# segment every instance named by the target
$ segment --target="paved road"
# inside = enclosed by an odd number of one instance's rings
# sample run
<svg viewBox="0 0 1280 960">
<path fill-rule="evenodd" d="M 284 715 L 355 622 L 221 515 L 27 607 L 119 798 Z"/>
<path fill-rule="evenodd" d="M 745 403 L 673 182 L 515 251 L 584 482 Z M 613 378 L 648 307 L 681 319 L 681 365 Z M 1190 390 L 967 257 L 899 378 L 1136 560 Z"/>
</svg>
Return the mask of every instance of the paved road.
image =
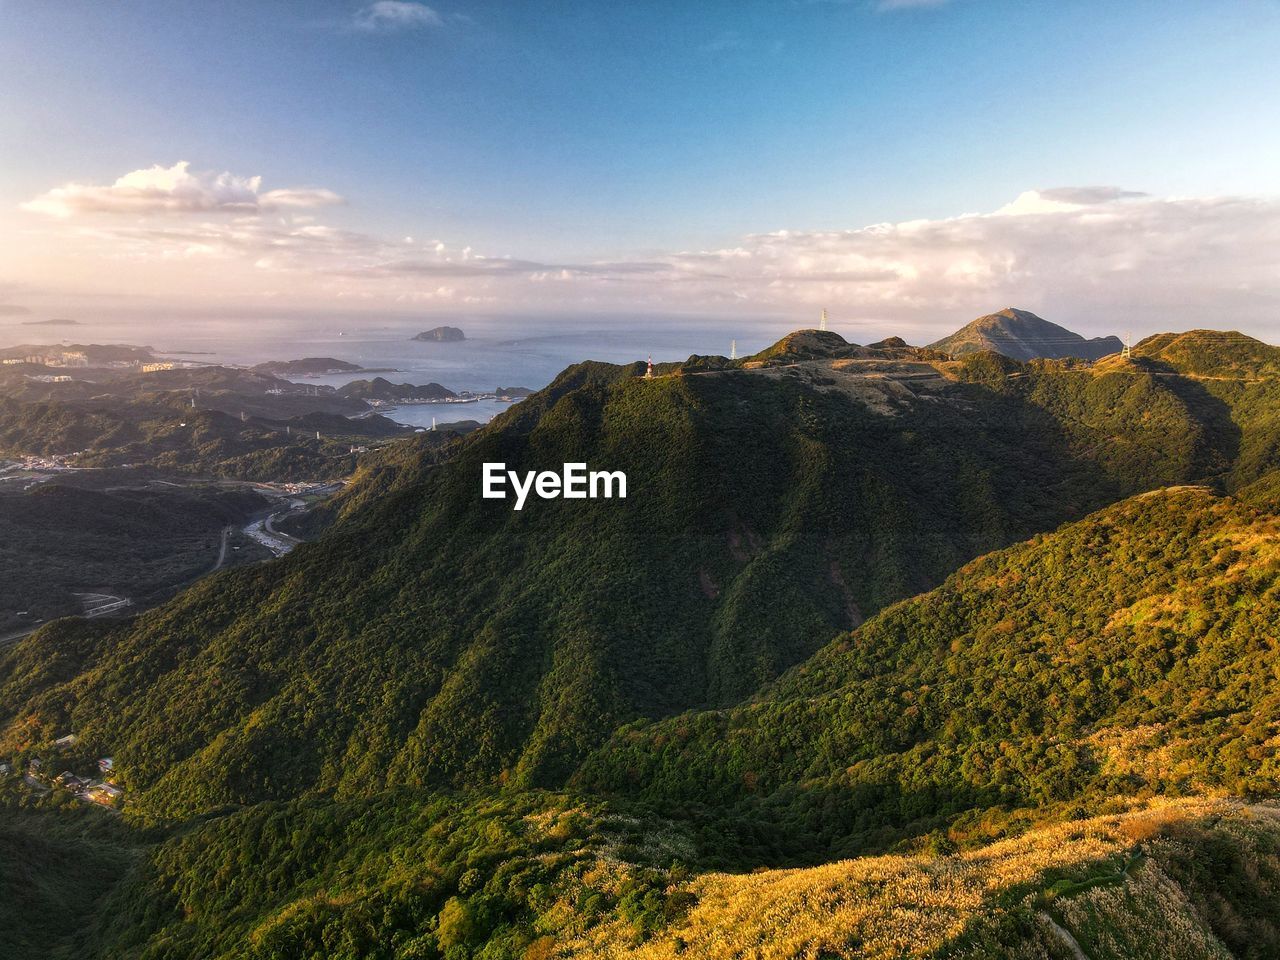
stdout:
<svg viewBox="0 0 1280 960">
<path fill-rule="evenodd" d="M 300 501 L 293 501 L 287 507 L 279 508 L 245 526 L 244 533 L 267 548 L 277 557 L 285 555 L 302 541 L 274 529 L 275 522 L 295 512 L 305 509 L 305 505 Z"/>
</svg>

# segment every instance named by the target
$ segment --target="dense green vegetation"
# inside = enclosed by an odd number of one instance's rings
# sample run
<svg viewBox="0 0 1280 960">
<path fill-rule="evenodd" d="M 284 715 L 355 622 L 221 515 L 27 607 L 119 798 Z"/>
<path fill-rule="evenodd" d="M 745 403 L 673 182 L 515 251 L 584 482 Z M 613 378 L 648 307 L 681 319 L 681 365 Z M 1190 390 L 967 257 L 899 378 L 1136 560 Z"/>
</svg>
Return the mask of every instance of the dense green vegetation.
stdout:
<svg viewBox="0 0 1280 960">
<path fill-rule="evenodd" d="M 51 960 L 70 960 L 81 955 L 95 943 L 94 929 L 113 890 L 131 872 L 143 848 L 143 840 L 108 817 L 72 802 L 34 804 L 22 787 L 0 781 L 0 799 L 5 805 L 0 823 L 0 958 L 42 957 Z"/>
<path fill-rule="evenodd" d="M 187 582 L 212 569 L 218 558 L 223 529 L 243 522 L 268 505 L 258 494 L 207 487 L 156 486 L 148 488 L 115 488 L 103 492 L 49 483 L 25 492 L 0 494 L 0 632 L 59 616 L 82 612 L 82 604 L 73 594 L 79 592 L 115 594 L 144 605 L 150 595 Z M 262 551 L 236 537 L 237 551 L 227 550 L 231 560 L 262 559 Z"/>
<path fill-rule="evenodd" d="M 1237 456 L 1271 427 L 1243 418 L 1194 382 L 1145 374 L 978 364 L 959 381 L 940 380 L 886 416 L 824 382 L 766 369 L 640 379 L 638 367 L 581 364 L 445 456 L 412 459 L 354 487 L 347 503 L 362 503 L 322 541 L 266 568 L 230 574 L 107 634 L 85 653 L 74 685 L 35 686 L 17 670 L 5 681 L 0 713 L 19 704 L 39 731 L 74 729 L 100 750 L 118 757 L 138 808 L 166 816 L 314 791 L 363 794 L 397 783 L 432 785 L 559 785 L 617 724 L 737 701 L 877 610 L 926 589 L 968 560 L 1144 488 L 1205 478 L 1251 479 L 1271 458 L 1260 453 L 1243 469 Z M 624 501 L 534 501 L 517 514 L 508 502 L 478 500 L 480 464 L 488 460 L 523 471 L 577 460 L 626 471 L 633 494 Z M 28 656 L 47 656 L 63 642 L 56 628 L 25 642 Z M 1258 398 L 1249 392 L 1235 402 L 1242 411 Z"/>
<path fill-rule="evenodd" d="M 337 414 L 311 413 L 284 421 L 245 419 L 216 410 L 185 410 L 180 396 L 170 404 L 155 402 L 66 403 L 58 401 L 24 402 L 0 396 L 0 456 L 63 456 L 78 466 L 102 468 L 136 464 L 161 473 L 210 476 L 263 481 L 326 479 L 348 475 L 357 461 L 351 446 L 405 436 L 407 430 L 381 416 L 352 419 Z"/>
<path fill-rule="evenodd" d="M 36 691 L 15 677 L 3 703 L 26 703 L 48 730 L 71 728 L 120 758 L 140 804 L 168 814 L 315 790 L 370 792 L 386 784 L 558 784 L 616 723 L 736 701 L 883 606 L 927 588 L 968 559 L 1082 513 L 1123 493 L 1200 474 L 1204 458 L 1193 417 L 1156 382 L 1120 377 L 1102 401 L 1145 395 L 1172 444 L 1159 460 L 1134 459 L 1124 419 L 1084 421 L 1095 387 L 1062 378 L 1062 403 L 1079 419 L 1060 418 L 1001 385 L 943 384 L 944 402 L 916 402 L 890 418 L 840 393 L 749 372 L 639 380 L 614 367 L 572 368 L 545 396 L 532 398 L 471 439 L 447 463 L 418 462 L 386 493 L 318 543 L 269 568 L 231 574 L 105 637 L 74 686 Z M 480 464 L 488 460 L 527 470 L 576 460 L 626 470 L 633 494 L 620 501 L 536 501 L 517 514 L 507 502 L 478 500 Z M 53 630 L 26 643 L 57 647 Z M 134 691 L 124 704 L 109 691 Z"/>
<path fill-rule="evenodd" d="M 971 809 L 1100 801 L 1114 795 L 1171 795 L 1218 787 L 1240 795 L 1280 793 L 1275 731 L 1280 724 L 1280 692 L 1276 689 L 1274 623 L 1280 620 L 1280 521 L 1243 504 L 1192 488 L 1141 496 L 1032 542 L 984 557 L 958 572 L 936 591 L 894 606 L 791 672 L 751 702 L 727 711 L 704 712 L 625 727 L 590 759 L 576 781 L 584 788 L 638 794 L 666 805 L 694 803 L 733 810 L 733 823 L 765 819 L 785 842 L 782 855 L 836 855 L 876 845 L 896 830 L 925 831 Z"/>
<path fill-rule="evenodd" d="M 278 563 L 216 575 L 130 623 L 58 622 L 0 653 L 0 757 L 48 756 L 54 737 L 76 731 L 75 757 L 113 756 L 128 796 L 126 823 L 155 831 L 145 857 L 96 913 L 91 950 L 108 957 L 292 957 L 481 958 L 698 954 L 702 898 L 776 896 L 794 916 L 839 884 L 852 911 L 873 893 L 879 860 L 831 874 L 833 858 L 890 850 L 944 856 L 1048 822 L 1067 821 L 1060 843 L 1081 843 L 1076 860 L 1022 863 L 1010 885 L 969 906 L 981 920 L 896 954 L 1068 956 L 1044 915 L 1076 932 L 1093 957 L 1128 955 L 1116 945 L 1158 926 L 1165 891 L 1205 899 L 1187 949 L 1170 956 L 1267 955 L 1276 935 L 1277 830 L 1223 828 L 1211 817 L 1129 838 L 1113 823 L 1101 848 L 1068 823 L 1145 798 L 1222 791 L 1249 798 L 1280 794 L 1274 623 L 1280 621 L 1280 398 L 1267 377 L 1173 369 L 1167 356 L 1090 367 L 977 353 L 952 363 L 895 343 L 878 352 L 803 333 L 744 363 L 699 358 L 644 380 L 642 365 L 583 364 L 468 438 L 426 435 L 376 454 L 315 522 L 327 532 Z M 482 462 L 526 472 L 578 461 L 628 474 L 626 500 L 500 502 L 478 497 Z M 699 880 L 708 869 L 818 864 L 815 871 Z M 841 956 L 860 949 L 846 929 L 794 941 Z M 1222 370 L 1252 371 L 1248 344 L 1228 350 Z M 946 877 L 958 859 L 924 871 Z"/>
</svg>

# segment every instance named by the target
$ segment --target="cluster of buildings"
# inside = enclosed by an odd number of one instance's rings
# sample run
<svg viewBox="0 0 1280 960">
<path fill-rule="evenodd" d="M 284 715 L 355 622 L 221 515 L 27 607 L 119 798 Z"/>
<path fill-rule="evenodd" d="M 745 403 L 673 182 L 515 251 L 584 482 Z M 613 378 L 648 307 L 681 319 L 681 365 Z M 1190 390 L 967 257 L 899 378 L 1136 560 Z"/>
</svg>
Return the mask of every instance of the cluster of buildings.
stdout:
<svg viewBox="0 0 1280 960">
<path fill-rule="evenodd" d="M 98 777 L 86 777 L 78 775 L 70 770 L 65 770 L 50 779 L 46 773 L 44 761 L 39 758 L 30 758 L 23 779 L 30 785 L 42 790 L 46 787 L 65 790 L 84 801 L 114 807 L 123 801 L 125 793 L 114 781 L 114 761 L 110 756 L 97 759 Z M 60 752 L 74 747 L 78 739 L 74 733 L 56 739 L 54 748 Z M 0 777 L 8 777 L 14 774 L 12 763 L 0 760 Z"/>
<path fill-rule="evenodd" d="M 0 475 L 25 471 L 34 472 L 63 471 L 75 469 L 69 461 L 70 455 L 56 455 L 38 456 L 32 455 L 23 457 L 0 460 Z"/>
<path fill-rule="evenodd" d="M 5 365 L 28 364 L 62 368 L 84 368 L 89 366 L 89 359 L 86 353 L 79 351 L 65 350 L 67 351 L 54 351 L 42 354 L 30 354 L 20 357 L 9 357 L 0 361 Z"/>
</svg>

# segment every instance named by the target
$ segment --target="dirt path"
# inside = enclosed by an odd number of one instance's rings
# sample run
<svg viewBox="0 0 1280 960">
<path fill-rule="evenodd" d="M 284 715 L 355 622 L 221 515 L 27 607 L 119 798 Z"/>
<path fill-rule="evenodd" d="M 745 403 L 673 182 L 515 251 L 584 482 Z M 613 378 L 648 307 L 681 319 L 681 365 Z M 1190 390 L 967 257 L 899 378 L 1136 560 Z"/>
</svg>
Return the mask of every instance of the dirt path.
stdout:
<svg viewBox="0 0 1280 960">
<path fill-rule="evenodd" d="M 209 573 L 215 572 L 221 568 L 225 563 L 228 547 L 229 537 L 233 529 L 231 526 L 227 526 L 222 529 L 221 536 L 221 541 L 217 559 Z"/>
<path fill-rule="evenodd" d="M 1073 935 L 1067 930 L 1061 926 L 1045 911 L 1040 911 L 1039 915 L 1050 927 L 1063 943 L 1071 952 L 1075 960 L 1089 960 L 1089 958 Z"/>
</svg>

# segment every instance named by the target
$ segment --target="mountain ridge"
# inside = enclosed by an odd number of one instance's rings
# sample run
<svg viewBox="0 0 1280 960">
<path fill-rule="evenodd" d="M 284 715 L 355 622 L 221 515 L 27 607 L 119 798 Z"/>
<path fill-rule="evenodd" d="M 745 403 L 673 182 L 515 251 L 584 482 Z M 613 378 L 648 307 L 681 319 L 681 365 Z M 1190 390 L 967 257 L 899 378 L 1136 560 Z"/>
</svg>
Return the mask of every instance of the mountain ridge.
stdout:
<svg viewBox="0 0 1280 960">
<path fill-rule="evenodd" d="M 1195 384 L 1139 372 L 1107 373 L 1017 366 L 968 382 L 947 362 L 838 356 L 749 369 L 670 366 L 653 381 L 642 378 L 643 365 L 580 364 L 440 457 L 420 455 L 376 479 L 368 497 L 357 484 L 333 508 L 343 519 L 325 536 L 277 563 L 208 580 L 167 606 L 121 626 L 55 626 L 0 654 L 0 704 L 28 704 L 21 723 L 10 706 L 1 743 L 12 748 L 70 727 L 116 760 L 138 803 L 160 816 L 314 792 L 369 792 L 392 782 L 429 785 L 560 784 L 613 726 L 638 717 L 658 718 L 694 707 L 732 704 L 888 604 L 933 587 L 964 562 L 1136 492 L 1238 471 L 1240 483 L 1256 478 L 1274 458 L 1267 432 L 1246 432 L 1248 462 L 1223 430 L 1223 404 Z M 587 512 L 569 501 L 537 502 L 521 513 L 478 497 L 480 464 L 493 461 L 521 470 L 578 461 L 627 471 L 633 495 Z M 80 679 L 50 686 L 24 667 L 51 657 Z"/>
<path fill-rule="evenodd" d="M 1040 358 L 1056 359 L 1074 357 L 1085 360 L 1095 360 L 1121 350 L 1124 344 L 1115 336 L 1088 339 L 1023 309 L 1009 307 L 1000 311 L 975 319 L 954 333 L 930 344 L 929 348 L 953 356 L 958 356 L 982 350 L 989 350 L 1022 361 Z"/>
</svg>

